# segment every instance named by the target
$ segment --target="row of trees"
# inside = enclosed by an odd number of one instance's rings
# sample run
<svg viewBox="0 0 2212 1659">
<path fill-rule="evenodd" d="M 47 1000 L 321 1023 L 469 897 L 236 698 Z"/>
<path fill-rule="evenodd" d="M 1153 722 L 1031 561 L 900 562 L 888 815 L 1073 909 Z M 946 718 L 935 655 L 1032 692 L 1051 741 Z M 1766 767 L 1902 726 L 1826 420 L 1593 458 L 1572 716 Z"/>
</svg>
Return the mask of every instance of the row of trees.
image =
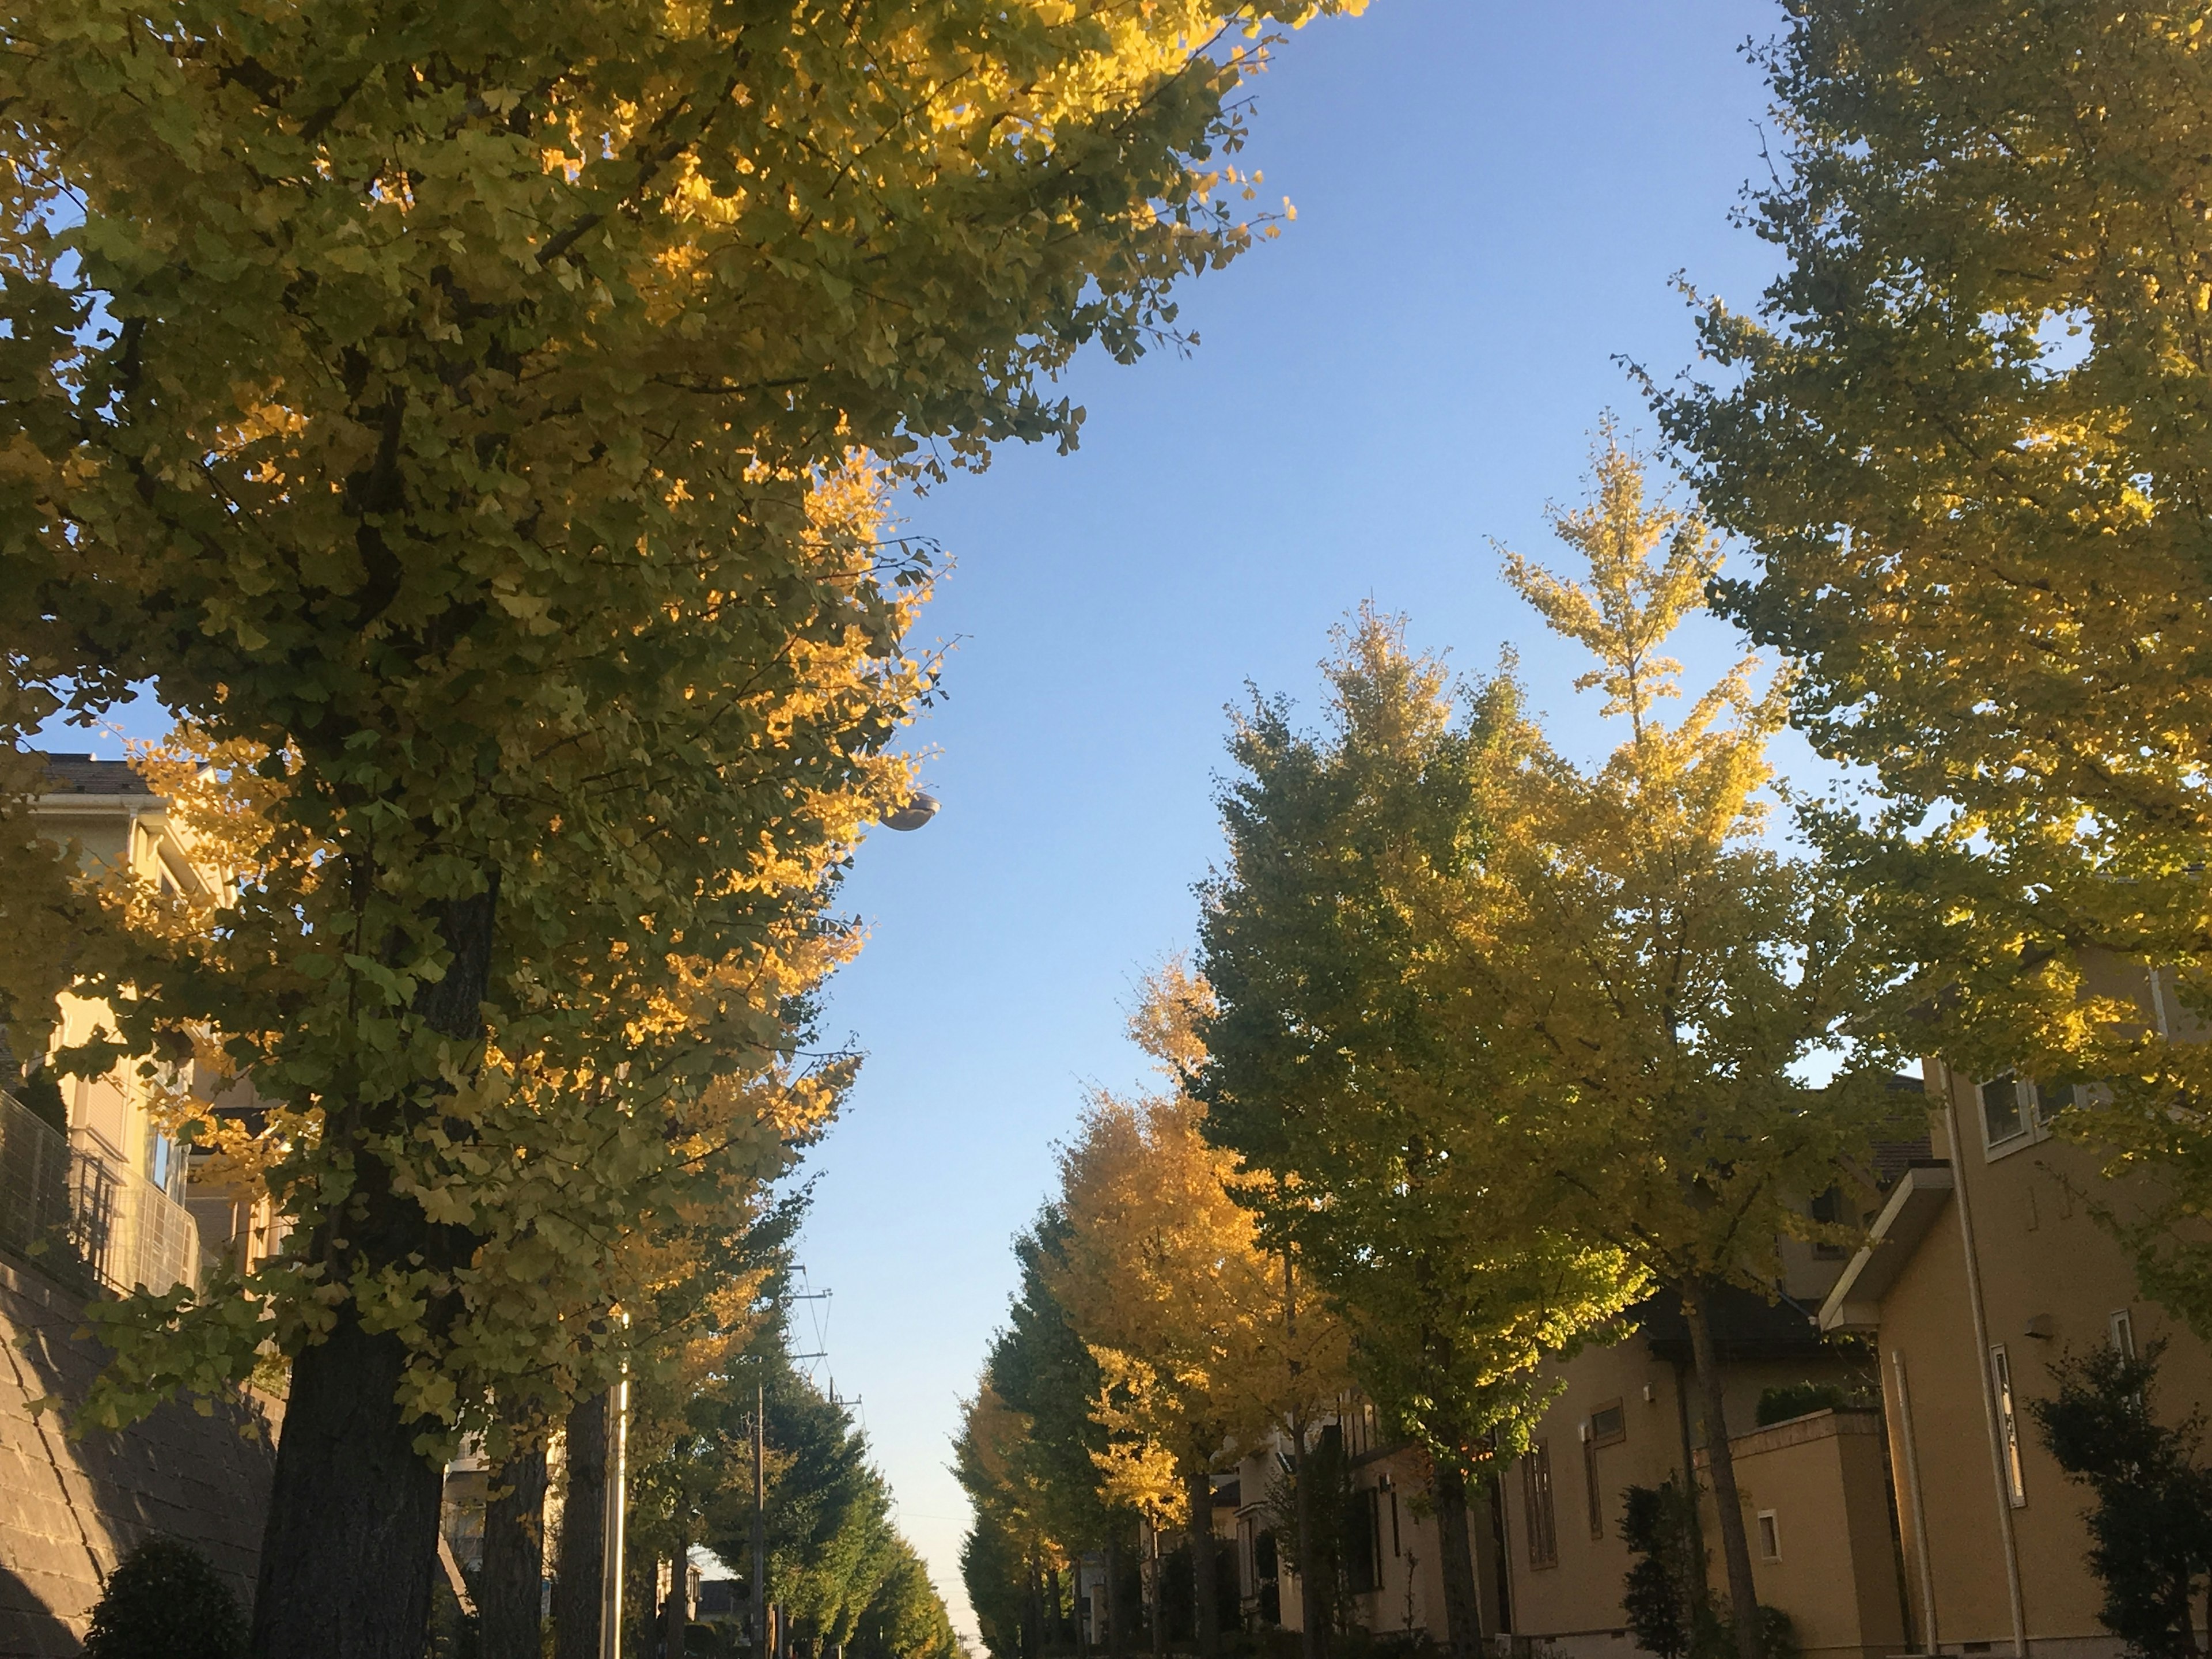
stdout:
<svg viewBox="0 0 2212 1659">
<path fill-rule="evenodd" d="M 1868 1144 L 1896 1121 L 1888 1024 L 1898 977 L 1823 865 L 1782 856 L 1765 831 L 1766 742 L 1784 717 L 1786 680 L 1760 690 L 1746 661 L 1662 721 L 1681 669 L 1663 653 L 1719 564 L 1703 522 L 1646 498 L 1643 464 L 1607 430 L 1596 445 L 1592 499 L 1552 520 L 1579 568 L 1563 576 L 1508 552 L 1504 572 L 1553 631 L 1584 647 L 1622 741 L 1601 766 L 1580 767 L 1550 744 L 1508 671 L 1462 688 L 1406 647 L 1400 623 L 1364 611 L 1340 635 L 1328 730 L 1301 732 L 1281 702 L 1256 702 L 1232 739 L 1239 771 L 1222 798 L 1230 857 L 1202 893 L 1200 975 L 1155 977 L 1135 1023 L 1175 1089 L 1142 1103 L 1099 1097 L 1062 1161 L 1060 1196 L 1024 1249 L 1033 1267 L 1022 1315 L 994 1351 L 969 1428 L 969 1461 L 986 1476 L 998 1413 L 1021 1411 L 1020 1443 L 1044 1443 L 1024 1356 L 1042 1328 L 1067 1352 L 1052 1386 L 1077 1385 L 1088 1424 L 1052 1464 L 1109 1508 L 1191 1521 L 1200 1644 L 1210 1649 L 1206 1478 L 1281 1432 L 1293 1464 L 1289 1535 L 1308 1552 L 1322 1527 L 1299 1470 L 1313 1419 L 1353 1383 L 1432 1464 L 1452 1650 L 1474 1653 L 1478 1632 L 1468 1494 L 1524 1446 L 1547 1397 L 1537 1370 L 1655 1289 L 1679 1297 L 1689 1323 L 1743 1651 L 1758 1652 L 1749 1559 L 1729 1464 L 1711 1308 L 1729 1286 L 1770 1294 L 1783 1237 L 1844 1237 L 1811 1218 L 1811 1200 L 1867 1167 Z M 1320 1638 L 1327 1583 L 1302 1560 L 1307 1630 Z M 1030 1558 L 1053 1560 L 1071 1546 L 1045 1526 L 1021 1542 Z M 972 1479 L 987 1516 L 1023 1482 Z"/>
<path fill-rule="evenodd" d="M 257 1365 L 289 1368 L 289 1399 L 251 1638 L 256 1659 L 399 1659 L 416 1648 L 429 1607 L 441 1454 L 468 1430 L 526 1470 L 565 1415 L 574 1443 L 615 1377 L 686 1365 L 689 1345 L 735 1340 L 762 1194 L 824 1121 L 848 1068 L 807 1060 L 811 993 L 854 943 L 830 915 L 836 878 L 865 830 L 912 791 L 896 735 L 928 695 L 934 668 L 902 642 L 931 578 L 927 550 L 885 533 L 880 492 L 1022 440 L 1074 443 L 1082 415 L 1048 381 L 1088 342 L 1128 359 L 1174 330 L 1174 283 L 1235 257 L 1270 228 L 1233 165 L 1263 29 L 1356 0 L 1169 0 L 1137 8 L 958 0 L 930 8 L 508 0 L 282 9 L 204 0 L 124 9 L 67 0 L 10 12 L 0 65 L 0 991 L 14 1053 L 41 1054 L 58 983 L 106 999 L 116 1029 L 61 1065 L 97 1074 L 121 1056 L 198 1057 L 273 1109 L 242 1123 L 180 1100 L 177 1117 L 262 1178 L 295 1225 L 289 1249 L 239 1284 L 136 1298 L 100 1316 L 118 1358 L 89 1421 L 121 1423 L 171 1392 L 225 1389 Z M 205 915 L 155 890 L 86 896 L 20 807 L 40 781 L 20 740 L 59 711 L 85 721 L 143 689 L 185 722 L 189 794 L 204 763 L 251 810 L 214 842 L 239 879 Z"/>
<path fill-rule="evenodd" d="M 768 1602 L 778 1608 L 793 1651 L 821 1656 L 834 1649 L 851 1659 L 957 1659 L 958 1650 L 947 1612 L 919 1557 L 894 1524 L 891 1495 L 845 1404 L 819 1391 L 793 1361 L 781 1297 L 749 1340 L 686 1388 L 648 1387 L 633 1392 L 631 1443 L 634 1468 L 626 1553 L 645 1593 L 630 1599 L 647 1626 L 653 1622 L 654 1563 L 684 1564 L 701 1544 L 738 1569 L 750 1600 L 756 1520 L 764 1545 Z M 682 1618 L 664 1607 L 665 1653 L 685 1652 Z M 765 1450 L 757 1484 L 752 1437 L 757 1415 Z M 636 1651 L 653 1651 L 650 1635 L 640 1632 Z"/>
<path fill-rule="evenodd" d="M 978 1516 L 963 1564 L 986 1640 L 1000 1653 L 1036 1654 L 1073 1614 L 1073 1566 L 1086 1552 L 1104 1559 L 1110 1608 L 1104 1636 L 1112 1652 L 1126 1652 L 1138 1616 L 1130 1595 L 1138 1547 L 1159 1535 L 1182 1535 L 1189 1633 L 1208 1652 L 1237 1611 L 1212 1546 L 1212 1475 L 1237 1449 L 1265 1443 L 1276 1425 L 1316 1419 L 1346 1387 L 1342 1325 L 1323 1308 L 1300 1310 L 1295 1272 L 1263 1247 L 1252 1214 L 1239 1200 L 1235 1160 L 1205 1139 L 1204 1109 L 1182 1085 L 1190 1066 L 1204 1058 L 1194 1025 L 1207 1010 L 1203 986 L 1171 964 L 1147 981 L 1131 1032 L 1159 1066 L 1168 1086 L 1140 1098 L 1096 1094 L 1060 1160 L 1060 1190 L 1015 1246 L 1022 1276 L 1010 1323 L 994 1341 L 958 1441 L 957 1469 Z M 1140 1581 L 1155 1640 L 1167 1630 L 1166 1580 L 1157 1565 Z M 1284 1537 L 1312 1538 L 1286 1515 Z"/>
<path fill-rule="evenodd" d="M 2212 1337 L 2212 1258 L 2192 1222 L 2212 1201 L 2211 1047 L 2194 1040 L 2212 1009 L 2212 896 L 2203 632 L 2212 589 L 2204 316 L 2212 184 L 2194 127 L 2211 85 L 2197 8 L 1804 0 L 1761 57 L 1776 95 L 1777 166 L 1745 213 L 1784 267 L 1752 313 L 1695 297 L 1710 379 L 1644 384 L 1703 517 L 1650 508 L 1634 458 L 1602 441 L 1592 501 L 1553 520 L 1583 567 L 1569 580 L 1507 553 L 1504 574 L 1554 631 L 1582 644 L 1625 741 L 1597 768 L 1577 767 L 1545 742 L 1509 672 L 1457 691 L 1382 617 L 1361 617 L 1331 666 L 1333 721 L 1316 737 L 1264 702 L 1238 725 L 1226 867 L 1203 893 L 1201 1045 L 1180 1073 L 1266 1253 L 1292 1263 L 1344 1321 L 1352 1375 L 1437 1464 L 1438 1499 L 1516 1449 L 1534 1401 L 1530 1365 L 1649 1285 L 1682 1299 L 1701 1382 L 1736 1641 L 1754 1659 L 1759 1633 L 1713 1370 L 1708 1308 L 1718 1285 L 1766 1284 L 1777 1237 L 1819 1232 L 1804 1211 L 1884 1122 L 1893 1057 L 1939 1051 L 1971 1074 L 2034 1076 L 2117 1176 L 2098 1208 L 2135 1255 L 2146 1290 Z M 1805 847 L 1784 858 L 1762 821 L 1765 741 L 1788 719 L 1869 790 L 1796 815 Z M 1671 726 L 1657 718 L 1679 672 L 1660 655 L 1676 623 L 1708 605 L 1787 662 L 1763 691 L 1749 663 L 1702 690 Z M 2145 1006 L 2087 994 L 2084 963 L 2096 951 L 2154 965 Z M 1095 1456 L 1120 1458 L 1107 1360 L 1095 1358 Z M 1472 1642 L 1465 1585 L 1446 1595 L 1452 1647 Z M 1748 551 L 1748 574 L 1723 574 L 1716 532 Z"/>
</svg>

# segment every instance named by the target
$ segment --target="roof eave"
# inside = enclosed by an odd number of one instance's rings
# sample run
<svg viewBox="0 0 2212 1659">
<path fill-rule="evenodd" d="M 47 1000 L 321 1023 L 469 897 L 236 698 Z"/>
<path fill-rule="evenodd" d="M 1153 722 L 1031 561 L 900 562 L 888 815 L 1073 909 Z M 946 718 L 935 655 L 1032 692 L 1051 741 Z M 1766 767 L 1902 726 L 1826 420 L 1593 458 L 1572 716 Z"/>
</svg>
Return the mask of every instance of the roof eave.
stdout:
<svg viewBox="0 0 2212 1659">
<path fill-rule="evenodd" d="M 1954 1175 L 1948 1164 L 1929 1164 L 1910 1168 L 1898 1182 L 1869 1232 L 1868 1243 L 1852 1258 L 1824 1301 L 1818 1316 L 1822 1333 L 1866 1333 L 1879 1328 L 1881 1298 L 1892 1286 L 1955 1187 Z"/>
</svg>

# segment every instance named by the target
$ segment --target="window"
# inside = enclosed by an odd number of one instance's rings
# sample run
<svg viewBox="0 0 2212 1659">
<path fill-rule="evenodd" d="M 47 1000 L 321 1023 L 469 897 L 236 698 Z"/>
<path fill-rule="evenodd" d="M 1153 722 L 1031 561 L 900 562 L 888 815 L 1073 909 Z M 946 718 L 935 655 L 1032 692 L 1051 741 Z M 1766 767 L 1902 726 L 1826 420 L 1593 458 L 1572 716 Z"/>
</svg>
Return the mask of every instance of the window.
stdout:
<svg viewBox="0 0 2212 1659">
<path fill-rule="evenodd" d="M 1346 1571 L 1346 1589 L 1353 1595 L 1371 1593 L 1380 1588 L 1379 1532 L 1380 1493 L 1372 1489 L 1354 1492 L 1344 1516 L 1342 1561 Z"/>
<path fill-rule="evenodd" d="M 1993 1148 L 2027 1133 L 2029 1127 L 2027 1092 L 2033 1085 L 2025 1085 L 2008 1073 L 1980 1085 L 1979 1092 L 1987 1146 Z"/>
<path fill-rule="evenodd" d="M 1999 1434 L 2008 1495 L 2013 1508 L 2023 1507 L 2027 1502 L 2024 1482 L 2024 1474 L 2013 1385 L 2007 1350 L 2000 1344 L 1990 1349 L 1991 1376 L 1997 1410 Z"/>
<path fill-rule="evenodd" d="M 1597 1443 L 1591 1433 L 1590 1425 L 1586 1423 L 1583 1428 L 1582 1447 L 1589 1536 L 1594 1540 L 1604 1537 L 1604 1524 L 1601 1487 L 1598 1466 Z"/>
<path fill-rule="evenodd" d="M 1991 1154 L 2049 1138 L 2052 1121 L 2070 1100 L 2078 1102 L 2087 1097 L 2086 1091 L 2050 1089 L 2008 1073 L 1982 1085 L 1978 1090 L 1984 1133 L 1985 1147 Z"/>
<path fill-rule="evenodd" d="M 1530 1565 L 1534 1568 L 1556 1566 L 1558 1559 L 1553 1490 L 1547 1442 L 1537 1441 L 1522 1460 L 1525 1504 L 1528 1522 L 1528 1551 Z"/>
<path fill-rule="evenodd" d="M 1773 1510 L 1759 1510 L 1757 1515 L 1758 1534 L 1762 1560 L 1768 1562 L 1779 1562 L 1782 1559 L 1777 1515 Z"/>
<path fill-rule="evenodd" d="M 2135 1359 L 2137 1352 L 2132 1328 L 2131 1313 L 2127 1308 L 2113 1311 L 2108 1318 L 2112 1346 L 2124 1358 Z"/>
<path fill-rule="evenodd" d="M 1809 1217 L 1816 1223 L 1831 1225 L 1841 1224 L 1845 1220 L 1844 1194 L 1840 1188 L 1832 1186 L 1812 1200 Z M 1844 1246 L 1829 1242 L 1817 1242 L 1813 1246 L 1813 1254 L 1817 1260 L 1843 1260 L 1848 1253 Z"/>
<path fill-rule="evenodd" d="M 1619 1443 L 1626 1438 L 1623 1403 L 1618 1400 L 1599 1406 L 1581 1426 L 1586 1504 L 1589 1535 L 1595 1540 L 1605 1536 L 1604 1515 L 1605 1504 L 1597 1452 L 1601 1447 Z"/>
</svg>

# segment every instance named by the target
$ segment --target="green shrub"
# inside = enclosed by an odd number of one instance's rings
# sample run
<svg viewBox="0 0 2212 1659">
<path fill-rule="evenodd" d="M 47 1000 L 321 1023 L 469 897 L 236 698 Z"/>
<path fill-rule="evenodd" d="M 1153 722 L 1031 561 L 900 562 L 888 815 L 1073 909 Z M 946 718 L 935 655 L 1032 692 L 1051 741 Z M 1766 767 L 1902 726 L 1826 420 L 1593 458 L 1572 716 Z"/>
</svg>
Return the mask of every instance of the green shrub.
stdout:
<svg viewBox="0 0 2212 1659">
<path fill-rule="evenodd" d="M 1784 1610 L 1762 1603 L 1758 1608 L 1761 1651 L 1766 1659 L 1802 1659 L 1802 1649 L 1791 1619 Z M 1733 1621 L 1724 1621 L 1717 1650 L 1733 1659 L 1735 1650 Z"/>
<path fill-rule="evenodd" d="M 2151 1410 L 2161 1344 L 2152 1344 L 2139 1358 L 2104 1349 L 2062 1359 L 2050 1368 L 2060 1387 L 2057 1397 L 2027 1402 L 2046 1445 L 2070 1479 L 2090 1488 L 2097 1502 L 2086 1517 L 2092 1545 L 2087 1563 L 2106 1592 L 2100 1619 L 2137 1659 L 2179 1659 L 2198 1653 L 2192 1614 L 2199 1585 L 2212 1571 L 2212 1474 L 2197 1462 L 2197 1452 L 2205 1420 L 2198 1411 L 2173 1425 L 2160 1424 Z"/>
<path fill-rule="evenodd" d="M 1808 1381 L 1768 1388 L 1762 1391 L 1756 1407 L 1756 1425 L 1762 1427 L 1823 1410 L 1847 1408 L 1859 1402 L 1851 1390 L 1838 1382 L 1817 1382 Z"/>
<path fill-rule="evenodd" d="M 42 1066 L 23 1079 L 14 1091 L 18 1101 L 36 1117 L 65 1135 L 69 1131 L 68 1110 L 56 1077 L 50 1068 Z"/>
<path fill-rule="evenodd" d="M 1717 1626 L 1706 1583 L 1705 1557 L 1699 1538 L 1694 1499 L 1671 1474 L 1657 1488 L 1632 1486 L 1625 1490 L 1620 1531 L 1632 1559 L 1624 1586 L 1623 1602 L 1628 1623 L 1639 1647 L 1661 1659 L 1681 1659 L 1710 1648 Z"/>
<path fill-rule="evenodd" d="M 1719 1611 L 1709 1583 L 1694 1493 L 1671 1474 L 1656 1488 L 1632 1486 L 1626 1489 L 1620 1530 L 1632 1557 L 1624 1585 L 1623 1607 L 1638 1647 L 1660 1659 L 1735 1659 L 1737 1651 L 1732 1623 Z M 1765 1659 L 1802 1659 L 1802 1648 L 1791 1621 L 1783 1611 L 1761 1603 L 1758 1611 L 1760 1645 Z"/>
<path fill-rule="evenodd" d="M 144 1539 L 109 1576 L 94 1613 L 83 1650 L 84 1659 L 240 1659 L 246 1649 L 246 1631 L 244 1615 L 224 1579 L 197 1549 L 179 1539 L 156 1534 Z"/>
</svg>

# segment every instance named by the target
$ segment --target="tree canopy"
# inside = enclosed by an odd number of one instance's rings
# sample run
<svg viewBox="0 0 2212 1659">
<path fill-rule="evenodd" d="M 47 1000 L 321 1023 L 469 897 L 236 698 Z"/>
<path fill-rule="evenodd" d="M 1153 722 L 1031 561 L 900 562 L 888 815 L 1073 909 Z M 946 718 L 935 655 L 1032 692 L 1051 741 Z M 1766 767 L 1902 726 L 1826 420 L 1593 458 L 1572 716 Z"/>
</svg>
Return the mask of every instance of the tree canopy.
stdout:
<svg viewBox="0 0 2212 1659">
<path fill-rule="evenodd" d="M 244 1364 L 267 1332 L 295 1356 L 255 1650 L 386 1653 L 427 1606 L 432 1475 L 405 1468 L 417 1435 L 491 1419 L 496 1377 L 544 1369 L 556 1309 L 618 1329 L 609 1255 L 653 1173 L 723 1143 L 708 1096 L 793 1050 L 766 959 L 784 928 L 808 929 L 862 830 L 912 787 L 890 747 L 932 677 L 901 645 L 928 565 L 864 503 L 866 457 L 909 475 L 981 460 L 1003 439 L 1074 441 L 1081 415 L 1048 381 L 1087 342 L 1127 359 L 1174 327 L 1173 283 L 1235 257 L 1265 225 L 1234 162 L 1258 32 L 1338 2 L 1181 0 L 1136 9 L 960 0 L 928 9 L 576 3 L 268 9 L 192 0 L 117 12 L 68 0 L 11 18 L 0 122 L 0 582 L 16 732 L 60 705 L 89 716 L 141 684 L 217 744 L 257 744 L 273 794 L 266 854 L 198 951 L 133 936 L 94 972 L 143 1054 L 158 1029 L 216 1030 L 236 1068 L 306 1125 L 273 1172 L 298 1242 L 237 1301 L 192 1318 L 170 1364 L 142 1358 L 118 1411 Z M 388 1536 L 399 1595 L 356 1607 Z M 590 1350 L 599 1379 L 621 1358 L 613 1341 Z"/>
<path fill-rule="evenodd" d="M 1638 1286 L 1619 1252 L 1552 1230 L 1523 1200 L 1518 1165 L 1502 1158 L 1498 1127 L 1520 1076 L 1493 986 L 1437 970 L 1454 958 L 1443 920 L 1480 905 L 1482 872 L 1510 785 L 1532 740 L 1509 682 L 1496 679 L 1462 698 L 1437 662 L 1407 652 L 1402 623 L 1364 608 L 1340 633 L 1328 664 L 1330 731 L 1319 737 L 1297 731 L 1283 702 L 1259 702 L 1238 723 L 1231 745 L 1240 771 L 1222 794 L 1229 862 L 1203 890 L 1202 960 L 1218 1005 L 1200 1025 L 1207 1047 L 1196 1076 L 1209 1135 L 1239 1155 L 1248 1172 L 1239 1188 L 1268 1235 L 1294 1245 L 1313 1288 L 1348 1325 L 1352 1371 L 1392 1431 L 1423 1446 L 1438 1470 L 1438 1510 L 1446 1534 L 1447 1632 L 1456 1653 L 1473 1652 L 1478 1622 L 1466 1503 L 1467 1483 L 1520 1452 L 1548 1399 L 1536 1367 L 1626 1304 Z"/>
<path fill-rule="evenodd" d="M 2166 1199 L 2123 1218 L 2154 1293 L 2212 1332 L 2212 1265 L 2180 1222 L 2212 1202 L 2212 1140 L 2197 1105 L 2212 1075 L 2203 1044 L 2168 1045 L 2181 1006 L 2207 1007 L 2207 354 L 2201 270 L 2208 252 L 2203 16 L 2196 7 L 1807 0 L 1763 58 L 1775 95 L 1778 168 L 1747 200 L 1747 222 L 1781 254 L 1784 269 L 1750 310 L 1701 299 L 1702 378 L 1654 391 L 1655 406 L 1717 525 L 1748 544 L 1752 574 L 1716 583 L 1719 607 L 1799 665 L 1793 717 L 1824 752 L 1867 769 L 1884 799 L 1835 817 L 1825 832 L 1836 860 L 1920 973 L 1925 1042 L 1979 1074 L 2038 1077 L 2055 1107 L 2083 1079 L 2108 1085 L 2062 1121 L 2163 1185 Z M 2162 965 L 2163 990 L 2091 995 L 2097 953 Z"/>
</svg>

